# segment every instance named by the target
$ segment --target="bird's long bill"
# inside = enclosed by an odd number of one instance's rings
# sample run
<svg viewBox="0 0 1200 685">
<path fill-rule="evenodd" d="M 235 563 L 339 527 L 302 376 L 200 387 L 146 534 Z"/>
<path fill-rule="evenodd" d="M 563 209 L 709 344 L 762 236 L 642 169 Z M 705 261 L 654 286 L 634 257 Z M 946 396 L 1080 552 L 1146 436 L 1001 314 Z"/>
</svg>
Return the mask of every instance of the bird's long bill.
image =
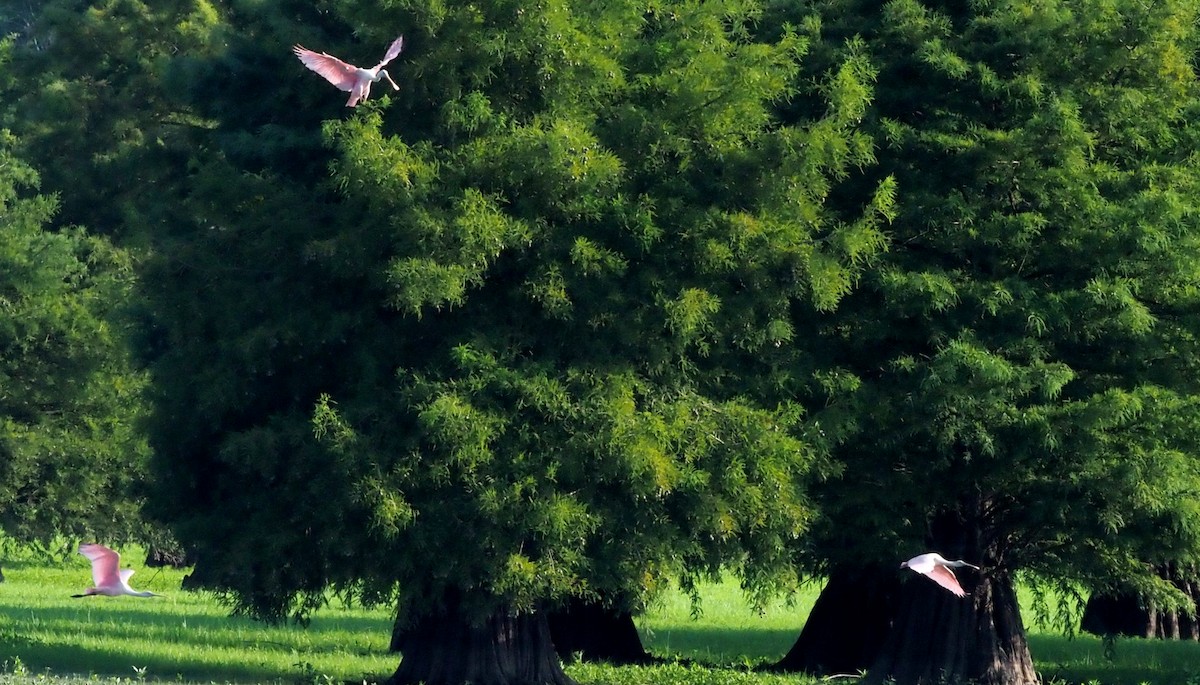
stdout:
<svg viewBox="0 0 1200 685">
<path fill-rule="evenodd" d="M 381 70 L 380 75 L 387 79 L 387 81 L 391 84 L 394 89 L 398 91 L 399 87 L 390 76 L 386 70 Z"/>
</svg>

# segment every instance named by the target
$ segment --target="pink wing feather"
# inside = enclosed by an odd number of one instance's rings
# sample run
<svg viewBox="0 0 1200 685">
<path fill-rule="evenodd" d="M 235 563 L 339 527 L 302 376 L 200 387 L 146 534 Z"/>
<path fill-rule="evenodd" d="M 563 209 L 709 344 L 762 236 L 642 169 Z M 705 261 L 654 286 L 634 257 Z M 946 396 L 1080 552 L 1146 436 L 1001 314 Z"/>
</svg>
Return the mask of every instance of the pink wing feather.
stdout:
<svg viewBox="0 0 1200 685">
<path fill-rule="evenodd" d="M 382 61 L 381 61 L 373 68 L 378 69 L 384 66 L 398 56 L 402 49 L 403 45 L 403 36 L 400 36 L 391 43 Z"/>
<path fill-rule="evenodd" d="M 119 565 L 119 554 L 112 550 L 102 545 L 92 543 L 80 544 L 79 553 L 91 560 L 93 581 L 96 587 L 110 586 L 119 583 L 118 569 Z"/>
<path fill-rule="evenodd" d="M 305 66 L 323 77 L 339 89 L 345 91 L 351 91 L 357 81 L 356 73 L 357 68 L 335 57 L 325 53 L 317 53 L 296 44 L 292 50 Z"/>
<path fill-rule="evenodd" d="M 961 597 L 965 597 L 966 593 L 961 587 L 954 574 L 949 568 L 939 565 L 935 565 L 926 575 L 937 583 L 957 596 Z"/>
</svg>

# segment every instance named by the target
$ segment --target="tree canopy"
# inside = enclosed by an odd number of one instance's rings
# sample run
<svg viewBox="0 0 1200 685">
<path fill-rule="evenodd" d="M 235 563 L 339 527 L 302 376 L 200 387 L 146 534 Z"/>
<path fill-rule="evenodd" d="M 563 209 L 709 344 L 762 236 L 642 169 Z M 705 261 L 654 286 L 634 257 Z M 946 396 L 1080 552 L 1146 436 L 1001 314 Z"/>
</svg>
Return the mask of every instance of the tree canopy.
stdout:
<svg viewBox="0 0 1200 685">
<path fill-rule="evenodd" d="M 1105 12 L 1089 2 L 926 3 L 898 0 L 887 3 L 816 2 L 826 20 L 824 49 L 837 52 L 851 40 L 880 69 L 877 92 L 864 124 L 879 142 L 877 172 L 896 178 L 898 202 L 889 250 L 822 324 L 854 393 L 831 405 L 827 420 L 857 427 L 834 452 L 846 475 L 821 487 L 819 499 L 824 516 L 809 549 L 816 566 L 903 559 L 929 547 L 984 565 L 970 612 L 986 626 L 1003 623 L 996 606 L 1011 601 L 1000 590 L 1016 571 L 1098 587 L 1121 579 L 1166 599 L 1171 589 L 1155 579 L 1149 563 L 1196 553 L 1200 528 L 1196 452 L 1197 210 L 1193 9 L 1187 3 L 1107 3 Z M 946 675 L 985 682 L 1025 682 L 1033 668 L 1023 647 L 995 647 L 1025 658 L 1022 668 L 973 659 L 969 640 L 960 659 L 936 649 L 921 653 L 898 645 L 876 675 L 913 683 Z M 930 636 L 986 630 L 928 622 Z M 896 623 L 911 636 L 928 635 L 902 615 Z"/>
<path fill-rule="evenodd" d="M 148 450 L 138 425 L 144 380 L 131 363 L 120 315 L 130 289 L 132 268 L 127 254 L 78 228 L 53 226 L 56 197 L 37 193 L 38 177 L 34 170 L 14 155 L 15 138 L 7 131 L 0 131 L 0 533 L 22 541 L 47 543 L 59 535 L 75 536 L 102 533 L 111 538 L 129 537 L 135 526 Z"/>
<path fill-rule="evenodd" d="M 4 227 L 12 354 L 3 358 L 10 426 L 7 468 L 29 482 L 35 454 L 70 454 L 117 474 L 114 446 L 142 447 L 113 412 L 135 418 L 138 381 L 116 349 L 109 314 L 125 301 L 131 253 L 137 255 L 139 351 L 152 376 L 153 511 L 198 553 L 209 583 L 227 591 L 239 610 L 272 620 L 307 613 L 334 588 L 368 602 L 399 602 L 409 648 L 397 682 L 562 682 L 535 617 L 572 597 L 637 607 L 666 582 L 732 569 L 755 600 L 794 587 L 799 573 L 832 574 L 852 564 L 882 568 L 929 548 L 982 565 L 964 605 L 905 583 L 893 632 L 935 645 L 921 651 L 894 637 L 870 677 L 917 683 L 945 676 L 1008 684 L 1034 679 L 1012 590 L 1014 576 L 1102 588 L 1122 580 L 1164 603 L 1182 599 L 1150 570 L 1155 562 L 1193 560 L 1200 545 L 1200 475 L 1197 471 L 1197 120 L 1195 9 L 1181 0 L 918 1 L 650 2 L 217 1 L 53 0 L 38 10 L 4 8 L 0 24 L 17 32 L 0 115 L 18 137 L 4 140 L 0 200 L 14 228 Z M 378 89 L 358 109 L 289 52 L 295 42 L 367 66 L 401 33 L 406 50 L 388 67 L 402 90 Z M 507 630 L 540 655 L 522 664 L 455 659 L 454 648 L 477 652 Z M 72 228 L 47 230 L 57 201 L 62 224 L 85 223 L 123 248 Z M 19 479 L 0 475 L 0 509 L 21 500 Z M 66 428 L 96 440 L 93 451 L 66 449 Z M 17 157 L 37 165 L 49 192 L 36 194 L 35 176 Z"/>
<path fill-rule="evenodd" d="M 416 638 L 437 633 L 428 621 L 464 625 L 535 613 L 569 597 L 616 596 L 639 603 L 667 580 L 734 568 L 758 596 L 795 586 L 789 545 L 812 521 L 805 483 L 830 467 L 800 405 L 780 398 L 761 402 L 747 372 L 796 367 L 794 311 L 832 309 L 882 245 L 879 226 L 892 209 L 886 180 L 855 209 L 827 211 L 824 200 L 849 169 L 871 163 L 871 146 L 854 128 L 870 86 L 870 68 L 853 56 L 820 73 L 803 73 L 805 38 L 793 30 L 760 42 L 750 29 L 761 11 L 755 2 L 666 5 L 510 2 L 449 8 L 436 4 L 374 9 L 388 19 L 348 40 L 365 3 L 336 4 L 329 14 L 299 9 L 304 26 L 274 7 L 219 6 L 211 36 L 225 48 L 183 57 L 165 73 L 189 74 L 188 111 L 212 127 L 195 129 L 192 169 L 171 224 L 150 226 L 145 292 L 158 332 L 153 360 L 156 508 L 243 610 L 276 620 L 322 602 L 330 585 L 369 601 L 399 601 Z M 402 31 L 407 49 L 388 69 L 405 87 L 343 114 L 343 97 L 296 62 L 286 47 L 295 42 L 364 63 Z M 290 73 L 280 91 L 299 101 L 245 96 L 250 68 Z M 450 678 L 419 666 L 408 651 L 397 680 Z M 819 104 L 808 117 L 783 107 L 795 95 Z"/>
</svg>

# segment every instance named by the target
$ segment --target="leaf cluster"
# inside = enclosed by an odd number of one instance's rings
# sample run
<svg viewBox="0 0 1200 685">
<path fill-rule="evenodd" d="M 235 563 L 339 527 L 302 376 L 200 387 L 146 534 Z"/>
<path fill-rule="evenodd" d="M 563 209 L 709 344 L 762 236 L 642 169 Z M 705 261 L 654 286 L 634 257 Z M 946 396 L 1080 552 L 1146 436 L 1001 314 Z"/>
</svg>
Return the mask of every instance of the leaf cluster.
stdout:
<svg viewBox="0 0 1200 685">
<path fill-rule="evenodd" d="M 804 487 L 816 469 L 830 468 L 799 404 L 785 395 L 758 396 L 756 371 L 808 380 L 809 369 L 789 366 L 798 357 L 793 310 L 829 310 L 884 245 L 880 229 L 894 210 L 889 182 L 834 210 L 823 205 L 840 179 L 873 159 L 870 142 L 853 131 L 873 74 L 859 57 L 803 79 L 805 38 L 790 29 L 774 40 L 757 37 L 760 4 L 501 2 L 459 6 L 409 1 L 376 8 L 403 28 L 407 48 L 391 72 L 406 86 L 402 95 L 374 98 L 351 115 L 327 122 L 336 103 L 323 83 L 302 90 L 311 110 L 293 108 L 253 132 L 247 126 L 263 103 L 224 95 L 192 105 L 215 122 L 210 134 L 201 130 L 176 222 L 145 234 L 157 253 L 146 265 L 146 295 L 162 340 L 154 350 L 157 513 L 214 565 L 213 584 L 234 591 L 242 609 L 273 619 L 317 605 L 330 584 L 370 601 L 401 600 L 415 617 L 452 595 L 467 595 L 481 613 L 502 605 L 528 610 L 571 595 L 641 606 L 672 575 L 695 579 L 728 565 L 740 569 L 757 598 L 796 586 L 789 546 L 814 518 Z M 283 5 L 214 5 L 227 51 L 185 60 L 200 93 L 220 78 L 215 67 L 293 40 L 347 57 L 359 48 L 332 40 L 364 3 L 335 3 L 302 30 Z M 821 106 L 809 112 L 783 110 L 802 88 Z M 304 147 L 315 130 L 323 131 L 325 150 Z"/>
<path fill-rule="evenodd" d="M 56 536 L 103 532 L 115 538 L 131 534 L 138 508 L 138 491 L 147 456 L 145 442 L 137 432 L 143 376 L 134 370 L 126 348 L 121 310 L 129 294 L 132 268 L 127 255 L 104 240 L 72 227 L 51 227 L 58 204 L 52 195 L 36 194 L 38 175 L 14 154 L 15 138 L 7 131 L 0 131 L 0 530 L 15 540 L 47 542 Z"/>
<path fill-rule="evenodd" d="M 1197 97 L 1192 67 L 1194 9 L 1182 3 L 1051 3 L 1001 2 L 956 6 L 895 0 L 878 9 L 854 2 L 820 3 L 831 52 L 847 33 L 881 70 L 867 125 L 880 142 L 879 171 L 894 176 L 900 198 L 889 251 L 830 318 L 827 331 L 843 343 L 836 363 L 858 380 L 857 393 L 830 413 L 859 427 L 835 452 L 856 478 L 833 482 L 819 499 L 828 524 L 812 547 L 814 565 L 860 557 L 889 559 L 933 544 L 952 554 L 974 553 L 994 567 L 1030 569 L 1060 579 L 1137 577 L 1151 584 L 1148 562 L 1192 554 L 1197 538 L 1189 518 L 1199 490 L 1193 461 L 1193 327 L 1197 213 L 1191 117 Z M 966 539 L 945 533 L 947 520 L 971 532 Z"/>
</svg>

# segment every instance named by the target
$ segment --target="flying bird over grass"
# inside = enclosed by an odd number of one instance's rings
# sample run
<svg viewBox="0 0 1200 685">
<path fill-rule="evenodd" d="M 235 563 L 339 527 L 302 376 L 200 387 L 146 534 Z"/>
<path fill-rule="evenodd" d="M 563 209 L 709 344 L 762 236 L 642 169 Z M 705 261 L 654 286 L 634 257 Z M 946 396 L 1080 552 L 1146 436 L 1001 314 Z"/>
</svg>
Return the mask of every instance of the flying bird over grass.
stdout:
<svg viewBox="0 0 1200 685">
<path fill-rule="evenodd" d="M 293 46 L 293 51 L 304 65 L 324 78 L 341 90 L 351 94 L 345 106 L 354 107 L 368 96 L 371 84 L 385 78 L 396 91 L 400 89 L 383 67 L 396 57 L 401 52 L 404 36 L 400 36 L 391 43 L 383 59 L 373 67 L 369 69 L 354 66 L 326 53 L 318 53 L 298 45 Z"/>
<path fill-rule="evenodd" d="M 84 593 L 71 596 L 76 598 L 97 595 L 117 596 L 124 595 L 142 597 L 161 596 L 149 591 L 135 591 L 127 584 L 134 571 L 130 569 L 119 570 L 120 558 L 118 553 L 102 545 L 93 543 L 84 543 L 79 546 L 79 553 L 91 560 L 94 587 L 88 587 Z"/>
<path fill-rule="evenodd" d="M 951 569 L 965 567 L 979 570 L 979 567 L 961 560 L 953 561 L 947 560 L 937 553 L 925 553 L 901 563 L 901 568 L 908 568 L 930 578 L 949 591 L 959 597 L 965 597 L 967 593 L 962 589 L 955 575 Z"/>
</svg>

